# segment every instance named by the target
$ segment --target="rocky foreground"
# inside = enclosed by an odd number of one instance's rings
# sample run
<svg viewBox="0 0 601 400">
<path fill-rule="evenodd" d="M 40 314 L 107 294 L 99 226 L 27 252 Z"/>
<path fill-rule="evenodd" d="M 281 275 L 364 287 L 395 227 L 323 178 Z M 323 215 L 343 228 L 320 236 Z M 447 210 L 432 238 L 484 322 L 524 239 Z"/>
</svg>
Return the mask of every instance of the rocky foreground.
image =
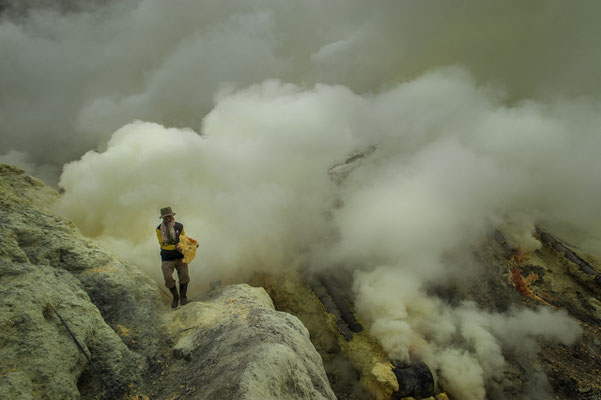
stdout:
<svg viewBox="0 0 601 400">
<path fill-rule="evenodd" d="M 122 263 L 95 242 L 82 236 L 70 221 L 52 214 L 47 208 L 59 195 L 38 180 L 11 166 L 0 165 L 0 331 L 0 399 L 46 399 L 53 400 L 110 398 L 151 399 L 334 399 L 321 359 L 310 341 L 308 331 L 295 316 L 275 310 L 271 299 L 263 289 L 241 284 L 214 290 L 207 298 L 172 312 L 162 303 L 156 283 L 133 266 Z M 67 329 L 71 331 L 91 360 L 91 365 Z"/>
</svg>

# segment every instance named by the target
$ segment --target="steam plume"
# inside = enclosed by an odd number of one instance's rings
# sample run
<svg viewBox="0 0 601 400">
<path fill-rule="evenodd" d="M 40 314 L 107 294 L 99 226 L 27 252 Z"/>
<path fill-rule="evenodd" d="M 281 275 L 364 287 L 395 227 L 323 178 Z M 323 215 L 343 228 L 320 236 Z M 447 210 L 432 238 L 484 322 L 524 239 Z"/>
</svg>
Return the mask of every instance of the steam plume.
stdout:
<svg viewBox="0 0 601 400">
<path fill-rule="evenodd" d="M 599 185 L 583 186 L 582 181 L 599 161 L 581 157 L 599 144 L 595 129 L 599 116 L 576 103 L 549 105 L 527 102 L 511 108 L 504 107 L 494 92 L 480 88 L 465 70 L 453 68 L 436 71 L 376 95 L 360 96 L 343 87 L 319 85 L 309 90 L 274 80 L 242 90 L 226 89 L 216 97 L 216 105 L 204 121 L 202 134 L 138 121 L 116 131 L 104 152 L 91 152 L 65 167 L 60 185 L 66 190 L 59 206 L 88 234 L 102 238 L 125 258 L 144 266 L 158 276 L 156 248 L 148 220 L 161 205 L 171 202 L 189 232 L 201 242 L 197 272 L 200 282 L 241 269 L 273 269 L 302 260 L 331 265 L 345 263 L 376 268 L 355 276 L 359 310 L 370 322 L 371 330 L 394 359 L 408 361 L 412 347 L 416 356 L 441 369 L 440 381 L 462 398 L 483 398 L 484 383 L 505 365 L 501 348 L 541 335 L 570 344 L 577 337 L 580 328 L 563 314 L 519 311 L 506 315 L 487 314 L 468 304 L 454 309 L 425 294 L 427 284 L 463 279 L 462 266 L 446 262 L 445 253 L 467 251 L 492 228 L 504 222 L 522 237 L 525 226 L 508 223 L 516 219 L 529 222 L 546 218 L 590 227 L 592 233 L 601 225 L 590 223 L 594 205 L 587 199 L 598 195 Z M 338 186 L 327 171 L 350 153 L 374 146 L 378 148 Z M 471 352 L 449 339 L 458 334 L 475 348 Z M 557 179 L 568 184 L 571 192 L 557 193 Z M 525 326 L 525 315 L 542 323 Z M 577 146 L 563 146 L 577 135 Z M 453 372 L 458 365 L 465 365 L 460 376 Z M 567 158 L 573 161 L 561 165 L 554 160 Z M 520 338 L 505 344 L 504 337 Z"/>
<path fill-rule="evenodd" d="M 418 77 L 430 68 L 455 64 L 465 65 L 481 82 L 492 82 L 506 89 L 511 101 L 525 98 L 550 99 L 568 96 L 588 96 L 598 99 L 601 88 L 596 74 L 601 68 L 601 58 L 597 41 L 601 29 L 596 20 L 601 4 L 594 0 L 583 0 L 575 7 L 560 0 L 507 1 L 502 4 L 480 0 L 412 2 L 383 1 L 376 7 L 358 0 L 321 3 L 303 1 L 281 2 L 277 0 L 181 1 L 174 5 L 155 0 L 95 1 L 75 1 L 3 0 L 0 5 L 0 156 L 16 149 L 36 165 L 51 164 L 58 167 L 107 142 L 113 131 L 137 119 L 178 127 L 189 127 L 198 131 L 204 115 L 211 110 L 213 95 L 223 82 L 234 82 L 242 87 L 273 78 L 310 86 L 316 83 L 341 84 L 358 93 L 367 93 Z"/>
<path fill-rule="evenodd" d="M 0 161 L 16 162 L 52 182 L 65 162 L 59 185 L 65 191 L 57 207 L 88 235 L 98 238 L 124 259 L 138 264 L 160 282 L 157 245 L 153 232 L 161 206 L 172 205 L 189 234 L 200 242 L 199 257 L 192 266 L 193 284 L 244 271 L 276 269 L 297 264 L 362 266 L 356 277 L 357 306 L 373 332 L 394 359 L 422 358 L 440 372 L 439 379 L 453 395 L 467 399 L 484 399 L 486 383 L 504 368 L 503 348 L 527 351 L 518 345 L 541 336 L 569 345 L 579 335 L 579 327 L 563 313 L 515 310 L 505 314 L 486 313 L 469 302 L 453 308 L 425 291 L 428 285 L 444 281 L 455 285 L 473 265 L 449 261 L 446 255 L 467 252 L 491 229 L 502 226 L 516 246 L 531 250 L 538 245 L 531 235 L 534 223 L 542 222 L 575 238 L 589 251 L 598 251 L 601 223 L 596 200 L 601 196 L 598 150 L 601 146 L 598 73 L 601 55 L 597 48 L 599 2 L 589 1 L 574 7 L 559 1 L 506 2 L 501 5 L 480 1 L 411 3 L 388 0 L 374 9 L 359 1 L 329 3 L 262 1 L 201 2 L 126 1 L 112 2 L 52 2 L 52 7 L 42 7 L 36 2 L 4 3 L 0 21 Z M 342 182 L 331 178 L 329 170 L 352 154 L 375 148 Z"/>
</svg>

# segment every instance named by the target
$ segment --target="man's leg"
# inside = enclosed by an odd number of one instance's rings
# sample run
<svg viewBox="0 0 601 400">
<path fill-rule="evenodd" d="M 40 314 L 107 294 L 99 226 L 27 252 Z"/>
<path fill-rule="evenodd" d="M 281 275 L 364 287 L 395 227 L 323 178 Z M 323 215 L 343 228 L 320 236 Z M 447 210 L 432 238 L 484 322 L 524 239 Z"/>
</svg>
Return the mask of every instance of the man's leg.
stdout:
<svg viewBox="0 0 601 400">
<path fill-rule="evenodd" d="M 187 287 L 190 280 L 189 273 L 189 268 L 187 263 L 183 263 L 182 259 L 177 260 L 176 269 L 177 267 L 178 276 L 180 285 L 179 286 L 181 296 L 180 301 L 180 305 L 184 305 L 188 303 L 187 296 Z"/>
<path fill-rule="evenodd" d="M 179 300 L 179 296 L 177 291 L 176 284 L 172 276 L 175 268 L 175 261 L 162 261 L 162 269 L 163 275 L 165 282 L 165 286 L 169 289 L 173 296 L 173 300 L 171 304 L 171 308 L 177 308 Z M 178 273 L 179 276 L 179 270 Z"/>
</svg>

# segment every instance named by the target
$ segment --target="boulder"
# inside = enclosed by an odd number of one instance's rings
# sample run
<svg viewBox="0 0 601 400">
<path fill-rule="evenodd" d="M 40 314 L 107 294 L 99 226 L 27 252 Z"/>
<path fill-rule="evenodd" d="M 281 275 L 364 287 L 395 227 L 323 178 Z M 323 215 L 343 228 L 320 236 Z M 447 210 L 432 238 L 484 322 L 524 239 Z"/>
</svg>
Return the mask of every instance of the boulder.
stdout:
<svg viewBox="0 0 601 400">
<path fill-rule="evenodd" d="M 201 302 L 193 302 L 167 315 L 165 319 L 165 329 L 174 340 L 173 354 L 181 361 L 170 373 L 178 376 L 182 382 L 195 382 L 185 388 L 189 399 L 225 400 L 232 399 L 264 400 L 269 399 L 335 399 L 324 370 L 322 360 L 310 341 L 308 331 L 297 318 L 287 313 L 275 311 L 272 301 L 264 289 L 240 284 L 214 290 Z"/>
</svg>

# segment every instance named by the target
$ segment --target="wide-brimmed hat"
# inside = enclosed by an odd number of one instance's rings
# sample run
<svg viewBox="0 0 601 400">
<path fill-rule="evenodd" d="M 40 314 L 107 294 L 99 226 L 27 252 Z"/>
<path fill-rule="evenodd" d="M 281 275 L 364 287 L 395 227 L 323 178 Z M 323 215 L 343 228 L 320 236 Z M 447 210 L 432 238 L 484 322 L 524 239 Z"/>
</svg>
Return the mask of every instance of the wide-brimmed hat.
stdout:
<svg viewBox="0 0 601 400">
<path fill-rule="evenodd" d="M 161 214 L 159 218 L 163 218 L 168 216 L 172 216 L 176 215 L 172 210 L 172 208 L 170 207 L 163 207 L 165 208 L 161 208 L 160 212 Z"/>
</svg>

